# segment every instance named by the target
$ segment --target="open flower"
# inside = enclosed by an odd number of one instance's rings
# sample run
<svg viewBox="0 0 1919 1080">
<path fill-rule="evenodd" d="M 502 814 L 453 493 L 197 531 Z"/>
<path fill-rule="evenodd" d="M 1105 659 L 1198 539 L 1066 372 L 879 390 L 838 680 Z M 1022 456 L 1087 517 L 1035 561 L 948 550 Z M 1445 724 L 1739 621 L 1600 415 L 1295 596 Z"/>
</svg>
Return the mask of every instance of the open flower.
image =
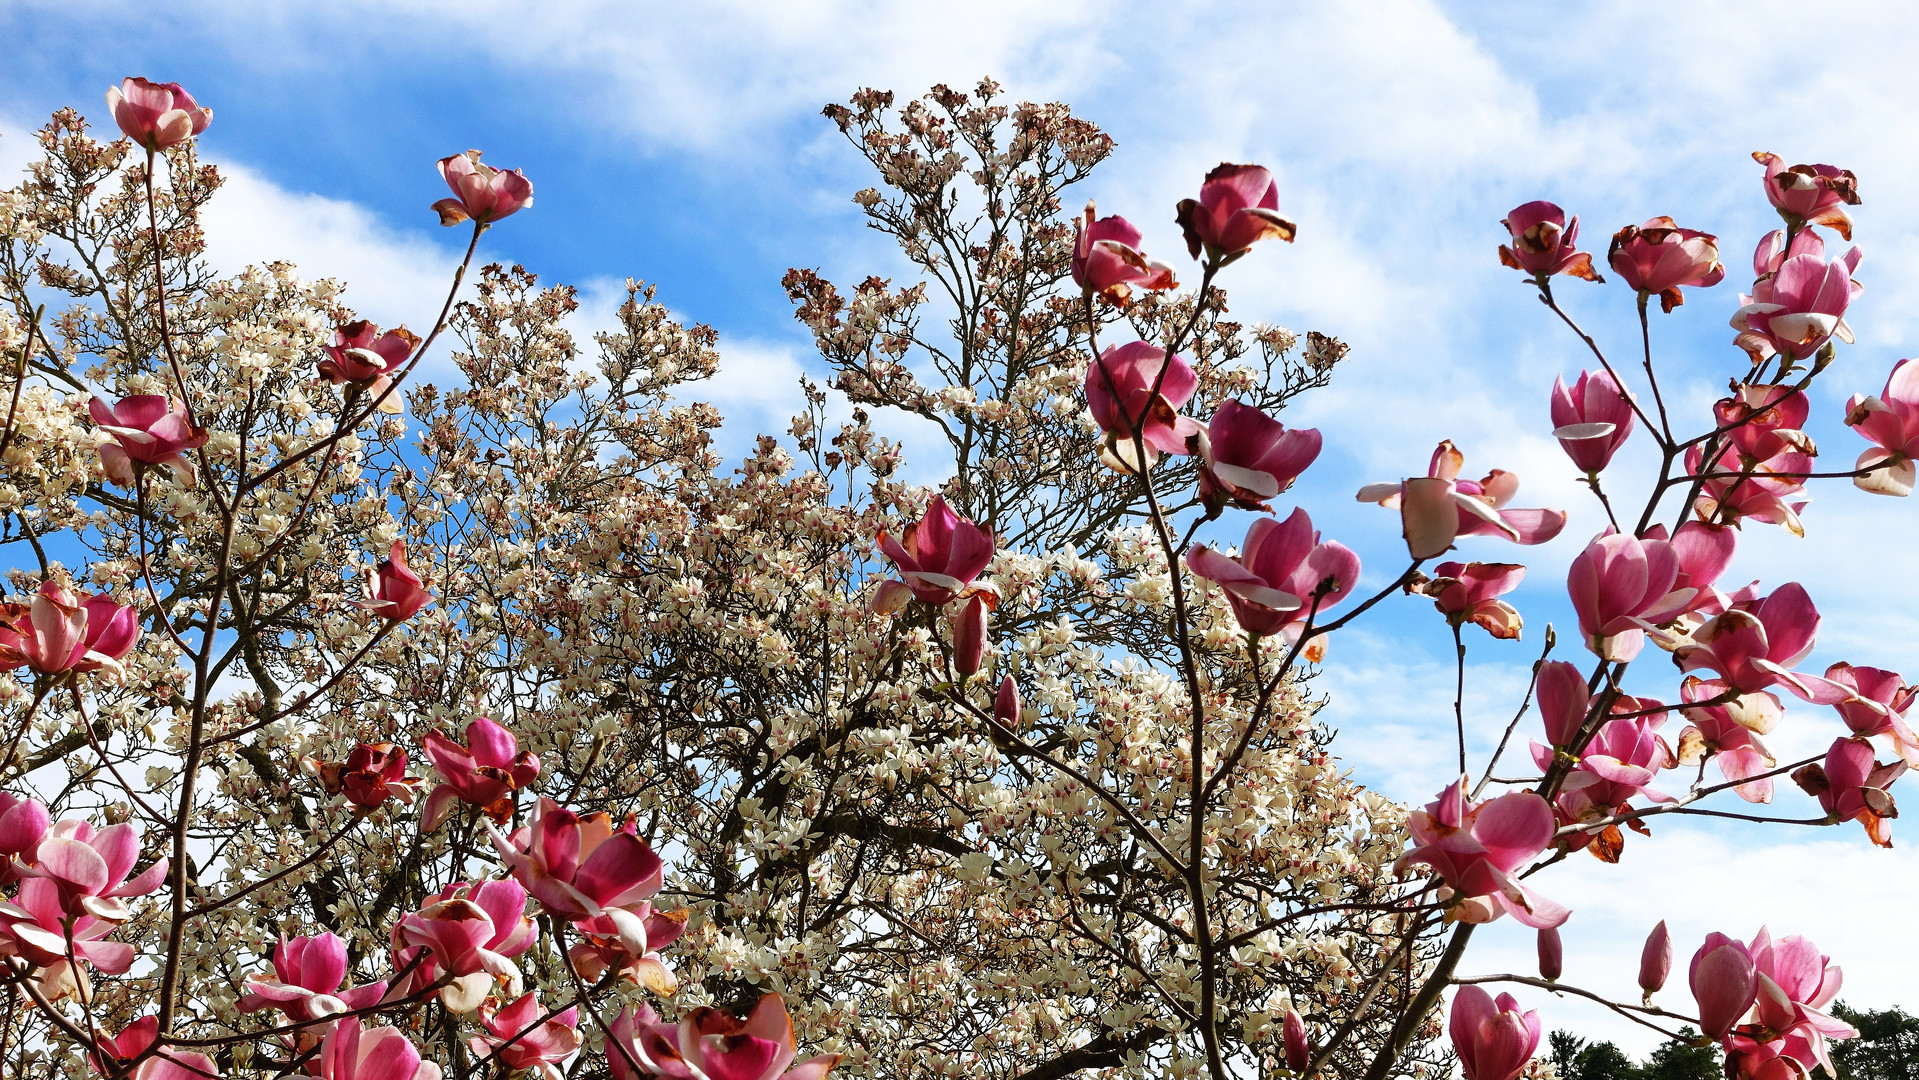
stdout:
<svg viewBox="0 0 1919 1080">
<path fill-rule="evenodd" d="M 1906 684 L 1899 673 L 1866 666 L 1856 666 L 1843 662 L 1832 665 L 1825 673 L 1826 679 L 1852 690 L 1853 697 L 1834 706 L 1853 734 L 1863 737 L 1889 736 L 1897 753 L 1910 764 L 1919 764 L 1919 737 L 1909 725 L 1906 716 L 1919 690 Z M 0 819 L 0 829 L 4 828 L 4 819 Z"/>
<path fill-rule="evenodd" d="M 210 435 L 204 430 L 190 426 L 183 404 L 162 395 L 132 395 L 111 406 L 97 396 L 89 401 L 89 414 L 105 437 L 100 446 L 101 464 L 108 479 L 126 488 L 135 486 L 139 470 L 163 466 L 172 469 L 180 485 L 191 488 L 195 484 L 193 468 L 185 458 L 186 452 L 204 446 Z"/>
<path fill-rule="evenodd" d="M 442 226 L 450 226 L 471 219 L 484 227 L 533 204 L 533 187 L 520 170 L 500 170 L 481 162 L 481 150 L 470 150 L 439 160 L 438 167 L 441 175 L 456 197 L 439 200 L 431 207 L 439 213 Z"/>
<path fill-rule="evenodd" d="M 379 562 L 369 578 L 367 590 L 368 599 L 356 604 L 394 623 L 409 619 L 433 599 L 422 578 L 406 564 L 404 540 L 394 540 L 388 558 Z"/>
<path fill-rule="evenodd" d="M 1259 410 L 1231 399 L 1221 405 L 1200 437 L 1199 493 L 1211 509 L 1233 504 L 1246 509 L 1271 510 L 1266 501 L 1287 490 L 1320 453 L 1322 439 L 1316 429 L 1289 429 Z"/>
<path fill-rule="evenodd" d="M 678 983 L 658 952 L 682 936 L 688 914 L 687 909 L 665 912 L 653 910 L 649 902 L 631 906 L 630 913 L 642 923 L 645 939 L 639 951 L 633 951 L 630 924 L 622 937 L 622 927 L 609 914 L 575 922 L 574 927 L 583 940 L 568 950 L 569 960 L 584 980 L 596 981 L 608 970 L 616 970 L 624 977 L 657 993 L 669 995 L 675 992 Z"/>
<path fill-rule="evenodd" d="M 1282 635 L 1291 643 L 1298 640 L 1309 614 L 1322 614 L 1345 598 L 1357 582 L 1361 563 L 1353 551 L 1334 541 L 1322 541 L 1305 510 L 1299 507 L 1283 523 L 1262 516 L 1251 523 L 1237 559 L 1221 554 L 1204 544 L 1191 548 L 1185 559 L 1188 568 L 1196 575 L 1221 586 L 1242 630 L 1257 636 Z"/>
<path fill-rule="evenodd" d="M 744 1020 L 719 1007 L 703 1006 L 690 1010 L 677 1025 L 663 1023 L 650 1007 L 643 1004 L 622 1010 L 609 1025 L 607 1056 L 614 1080 L 638 1080 L 642 1077 L 661 1077 L 667 1080 L 822 1080 L 839 1061 L 841 1054 L 822 1055 L 794 1065 L 796 1046 L 790 1018 L 779 994 L 766 994 Z"/>
<path fill-rule="evenodd" d="M 204 131 L 211 121 L 214 110 L 199 106 L 192 96 L 177 83 L 155 83 L 140 77 L 126 77 L 119 86 L 108 88 L 106 101 L 119 128 L 136 143 L 150 151 L 164 150 Z"/>
<path fill-rule="evenodd" d="M 1855 486 L 1872 493 L 1899 496 L 1910 495 L 1915 483 L 1914 457 L 1919 457 L 1919 364 L 1904 358 L 1893 367 L 1881 396 L 1854 395 L 1848 402 L 1845 423 L 1875 445 L 1861 453 L 1856 462 Z"/>
<path fill-rule="evenodd" d="M 30 860 L 51 827 L 51 818 L 45 806 L 36 799 L 21 800 L 0 790 L 0 886 L 10 885 L 20 877 L 13 867 L 13 859 Z"/>
<path fill-rule="evenodd" d="M 1448 917 L 1470 923 L 1492 922 L 1504 913 L 1533 928 L 1559 927 L 1571 915 L 1571 910 L 1528 889 L 1515 872 L 1552 844 L 1555 831 L 1554 812 L 1542 797 L 1531 791 L 1513 792 L 1477 803 L 1468 803 L 1463 776 L 1423 809 L 1409 814 L 1407 824 L 1414 846 L 1397 860 L 1396 870 L 1415 865 L 1428 865 L 1444 882 L 1454 903 Z"/>
<path fill-rule="evenodd" d="M 1087 370 L 1084 387 L 1089 411 L 1105 436 L 1100 460 L 1116 471 L 1131 472 L 1150 467 L 1161 453 L 1184 455 L 1190 453 L 1189 439 L 1201 432 L 1200 424 L 1176 411 L 1189 401 L 1197 388 L 1197 376 L 1184 360 L 1140 340 L 1121 346 L 1109 346 Z M 1144 450 L 1135 442 L 1135 424 Z"/>
<path fill-rule="evenodd" d="M 314 1063 L 319 1080 L 441 1080 L 442 1071 L 436 1063 L 422 1060 L 417 1047 L 396 1027 L 381 1027 L 363 1031 L 359 1017 L 351 1017 L 336 1022 L 325 1039 Z"/>
<path fill-rule="evenodd" d="M 553 916 L 570 922 L 610 915 L 630 953 L 648 952 L 644 918 L 638 914 L 642 902 L 658 891 L 663 882 L 663 862 L 635 832 L 631 821 L 617 831 L 605 812 L 582 816 L 542 797 L 529 824 L 505 836 L 488 824 L 489 835 L 517 881 Z"/>
<path fill-rule="evenodd" d="M 1764 186 L 1769 200 L 1789 225 L 1824 225 L 1832 228 L 1847 240 L 1851 240 L 1851 220 L 1844 207 L 1861 204 L 1854 172 L 1824 164 L 1787 166 L 1778 155 L 1763 151 L 1753 153 L 1754 160 L 1766 167 Z"/>
<path fill-rule="evenodd" d="M 1466 1080 L 1515 1080 L 1524 1070 L 1537 1048 L 1543 1031 L 1537 1011 L 1521 1012 L 1517 1001 L 1509 994 L 1502 994 L 1496 999 L 1476 985 L 1463 985 L 1455 993 L 1448 1027 L 1450 1039 Z"/>
<path fill-rule="evenodd" d="M 936 607 L 973 593 L 977 576 L 990 564 L 996 546 L 991 532 L 960 516 L 945 503 L 943 496 L 935 495 L 919 521 L 906 527 L 899 542 L 883 531 L 876 543 L 893 563 L 915 598 Z"/>
<path fill-rule="evenodd" d="M 1456 537 L 1468 535 L 1501 535 L 1520 544 L 1530 545 L 1548 542 L 1564 528 L 1566 512 L 1547 509 L 1503 509 L 1516 493 L 1519 481 L 1515 474 L 1496 469 L 1478 482 L 1458 479 L 1465 458 L 1450 441 L 1440 443 L 1431 460 L 1428 475 L 1398 482 L 1367 485 L 1357 492 L 1358 500 L 1401 510 L 1404 536 L 1414 559 L 1432 558 L 1451 548 Z"/>
<path fill-rule="evenodd" d="M 126 1076 L 128 1080 L 203 1080 L 220 1075 L 218 1067 L 212 1059 L 201 1053 L 164 1047 L 142 1061 L 138 1068 Z M 132 1061 L 148 1051 L 158 1037 L 158 1016 L 149 1015 L 132 1022 L 116 1037 L 96 1036 L 96 1050 L 89 1054 L 89 1063 L 97 1072 L 110 1073 L 108 1059 L 121 1064 Z"/>
<path fill-rule="evenodd" d="M 312 937 L 280 938 L 272 954 L 274 978 L 247 978 L 245 992 L 237 1006 L 242 1014 L 276 1008 L 295 1021 L 317 1020 L 377 1004 L 388 990 L 386 981 L 376 981 L 346 989 L 341 988 L 349 969 L 345 943 L 331 932 Z"/>
<path fill-rule="evenodd" d="M 1596 282 L 1602 280 L 1592 267 L 1590 254 L 1574 249 L 1578 233 L 1578 217 L 1573 217 L 1569 223 L 1562 208 L 1550 202 L 1534 201 L 1515 208 L 1501 223 L 1509 232 L 1512 244 L 1499 247 L 1500 260 L 1503 265 L 1525 271 L 1541 282 L 1555 274 L 1565 274 Z"/>
<path fill-rule="evenodd" d="M 1724 279 L 1725 271 L 1713 234 L 1678 227 L 1672 218 L 1660 215 L 1639 226 L 1626 226 L 1613 236 L 1609 250 L 1609 263 L 1624 280 L 1643 295 L 1659 295 L 1663 311 L 1669 313 L 1683 302 L 1682 287 L 1709 287 Z"/>
<path fill-rule="evenodd" d="M 583 1040 L 577 1028 L 577 1007 L 570 1007 L 541 1022 L 543 1011 L 535 994 L 529 992 L 497 1011 L 482 1006 L 480 1019 L 486 1035 L 470 1037 L 469 1048 L 480 1058 L 495 1056 L 511 1071 L 533 1071 L 544 1080 L 564 1080 L 559 1064 L 579 1050 Z"/>
<path fill-rule="evenodd" d="M 1788 670 L 1812 651 L 1821 617 L 1801 584 L 1789 582 L 1755 604 L 1736 606 L 1710 619 L 1687 642 L 1674 650 L 1674 658 L 1683 671 L 1713 670 L 1731 687 L 1745 694 L 1782 685 L 1801 699 L 1817 704 L 1836 704 L 1849 698 L 1853 691 L 1824 677 Z"/>
<path fill-rule="evenodd" d="M 327 795 L 343 799 L 364 811 L 374 810 L 391 798 L 403 805 L 411 805 L 423 779 L 406 775 L 407 755 L 404 749 L 389 743 L 372 744 L 360 742 L 343 762 L 325 762 L 310 758 L 303 759 L 302 764 L 317 775 Z"/>
<path fill-rule="evenodd" d="M 1837 739 L 1830 748 L 1823 764 L 1809 764 L 1794 772 L 1793 778 L 1804 791 L 1818 799 L 1832 821 L 1859 820 L 1874 845 L 1891 848 L 1891 819 L 1897 816 L 1895 804 L 1887 789 L 1908 767 L 1903 760 L 1880 766 L 1875 760 L 1871 742 L 1854 735 Z"/>
<path fill-rule="evenodd" d="M 1094 206 L 1089 201 L 1082 219 L 1075 220 L 1075 244 L 1070 266 L 1074 282 L 1087 292 L 1121 302 L 1127 300 L 1132 284 L 1147 290 L 1163 290 L 1177 287 L 1174 272 L 1169 265 L 1147 259 L 1139 250 L 1141 233 L 1124 218 L 1116 216 L 1095 220 Z"/>
<path fill-rule="evenodd" d="M 1553 433 L 1576 466 L 1589 475 L 1595 475 L 1606 467 L 1633 428 L 1634 414 L 1630 401 L 1611 375 L 1603 370 L 1596 372 L 1582 372 L 1571 389 L 1556 377 L 1550 405 L 1551 420 L 1555 426 Z"/>
<path fill-rule="evenodd" d="M 1644 796 L 1656 802 L 1672 802 L 1672 797 L 1651 787 L 1659 771 L 1673 768 L 1677 763 L 1672 751 L 1658 732 L 1666 719 L 1659 702 L 1627 696 L 1616 697 L 1610 709 L 1615 713 L 1644 713 L 1648 715 L 1614 717 L 1604 722 L 1578 755 L 1578 761 L 1565 777 L 1554 803 L 1561 822 L 1568 825 L 1598 820 L 1626 807 L 1633 798 Z M 1536 765 L 1543 771 L 1552 767 L 1555 750 L 1534 742 L 1531 747 Z M 1576 848 L 1590 842 L 1592 833 L 1580 833 L 1571 838 Z"/>
<path fill-rule="evenodd" d="M 421 829 L 431 831 L 444 821 L 457 800 L 478 807 L 495 821 L 503 824 L 512 814 L 513 794 L 531 783 L 540 773 L 540 761 L 533 753 L 520 751 L 512 732 L 483 715 L 467 726 L 467 745 L 463 746 L 436 731 L 428 733 L 422 740 L 426 756 L 444 780 L 429 793 L 422 814 Z"/>
<path fill-rule="evenodd" d="M 117 675 L 121 670 L 120 661 L 132 650 L 140 635 L 136 608 L 115 603 L 110 597 L 77 592 L 56 579 L 45 580 L 28 603 L 0 603 L 0 670 L 25 665 L 43 675 L 57 675 L 72 671 L 86 673 L 104 669 Z"/>
<path fill-rule="evenodd" d="M 485 934 L 476 926 L 457 932 L 416 923 L 413 934 L 406 931 L 407 917 L 397 921 L 391 930 L 392 958 L 396 970 L 413 969 L 407 979 L 395 985 L 388 998 L 411 997 L 426 989 L 441 977 L 443 952 L 454 957 L 456 985 L 448 991 L 466 999 L 456 1011 L 470 1011 L 492 986 L 494 973 L 504 974 L 514 986 L 518 968 L 509 962 L 529 949 L 537 937 L 536 927 L 526 913 L 527 894 L 522 886 L 510 878 L 473 883 L 455 882 L 437 893 L 428 909 L 447 902 L 462 901 L 479 910 L 486 918 Z M 465 908 L 444 912 L 450 915 L 471 915 Z M 431 951 L 414 964 L 423 946 Z M 441 942 L 443 949 L 433 949 L 435 939 Z"/>
<path fill-rule="evenodd" d="M 140 855 L 140 829 L 133 823 L 119 823 L 96 830 L 89 822 L 69 818 L 51 826 L 29 859 L 15 859 L 14 871 L 21 875 L 41 879 L 54 887 L 59 908 L 69 916 L 87 915 L 111 923 L 123 922 L 131 916 L 124 899 L 143 896 L 158 889 L 167 876 L 168 860 L 162 857 L 137 876 L 128 877 Z"/>
<path fill-rule="evenodd" d="M 1661 539 L 1638 539 L 1617 532 L 1598 537 L 1570 564 L 1567 588 L 1578 618 L 1583 641 L 1593 653 L 1611 662 L 1632 661 L 1643 648 L 1646 631 L 1687 611 L 1697 590 L 1676 588 L 1679 569 L 1678 557 L 1669 541 Z"/>
<path fill-rule="evenodd" d="M 1764 1078 L 1808 1075 L 1815 1067 L 1835 1076 L 1826 1040 L 1857 1037 L 1859 1031 L 1822 1011 L 1838 996 L 1842 973 L 1811 942 L 1797 935 L 1775 940 L 1763 926 L 1751 943 L 1742 943 L 1719 932 L 1710 933 L 1691 961 L 1688 978 L 1698 1006 L 1702 1031 L 1726 1049 L 1729 1076 Z M 1762 1068 L 1766 1063 L 1783 1056 L 1791 1060 L 1784 1072 Z"/>
<path fill-rule="evenodd" d="M 1827 263 L 1823 243 L 1816 231 L 1804 230 L 1793 239 L 1790 251 L 1785 250 L 1783 229 L 1763 238 L 1755 254 L 1755 270 L 1759 273 L 1751 294 L 1743 296 L 1730 324 L 1738 331 L 1734 343 L 1749 353 L 1756 364 L 1779 352 L 1796 361 L 1812 356 L 1832 337 L 1850 345 L 1854 336 L 1843 315 L 1864 288 L 1853 277 L 1862 258 L 1861 248 L 1854 246 L 1846 254 Z"/>
<path fill-rule="evenodd" d="M 404 366 L 421 339 L 402 326 L 381 334 L 377 325 L 365 320 L 359 320 L 337 328 L 333 344 L 324 347 L 327 357 L 318 364 L 318 375 L 327 382 L 335 384 L 350 383 L 365 386 L 368 394 L 378 398 L 384 395 L 391 381 L 391 374 Z M 402 409 L 395 394 L 382 399 L 379 407 L 381 412 L 396 413 Z"/>
<path fill-rule="evenodd" d="M 1463 562 L 1451 561 L 1434 566 L 1434 577 L 1411 588 L 1432 598 L 1437 609 L 1447 617 L 1449 624 L 1457 626 L 1470 622 L 1481 627 L 1496 639 L 1514 640 L 1520 636 L 1523 620 L 1517 610 L 1497 597 L 1515 589 L 1524 577 L 1526 567 L 1518 564 Z"/>
<path fill-rule="evenodd" d="M 1773 779 L 1767 775 L 1778 763 L 1751 725 L 1769 728 L 1779 715 L 1773 697 L 1764 693 L 1749 695 L 1743 703 L 1697 704 L 1716 701 L 1729 693 L 1725 683 L 1689 676 L 1682 682 L 1680 712 L 1691 724 L 1681 732 L 1675 756 L 1681 766 L 1697 765 L 1709 754 L 1726 781 L 1738 782 L 1734 790 L 1745 802 L 1770 803 L 1774 788 Z"/>
<path fill-rule="evenodd" d="M 1278 213 L 1277 187 L 1271 173 L 1262 166 L 1222 164 L 1207 174 L 1198 200 L 1182 200 L 1177 207 L 1177 222 L 1182 226 L 1191 256 L 1198 259 L 1203 248 L 1208 257 L 1223 265 L 1241 256 L 1253 243 L 1271 236 L 1291 243 L 1297 233 L 1294 223 Z"/>
</svg>

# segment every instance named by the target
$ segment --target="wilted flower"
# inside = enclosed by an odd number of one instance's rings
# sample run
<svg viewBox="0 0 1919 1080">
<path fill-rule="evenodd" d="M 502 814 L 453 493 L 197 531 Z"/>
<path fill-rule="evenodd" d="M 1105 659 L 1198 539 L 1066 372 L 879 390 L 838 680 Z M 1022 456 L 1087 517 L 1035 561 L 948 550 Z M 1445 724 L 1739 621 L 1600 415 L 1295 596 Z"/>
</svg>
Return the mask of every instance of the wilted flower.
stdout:
<svg viewBox="0 0 1919 1080">
<path fill-rule="evenodd" d="M 1297 232 L 1293 222 L 1277 213 L 1277 186 L 1270 172 L 1262 166 L 1222 164 L 1207 174 L 1198 200 L 1186 199 L 1178 203 L 1177 216 L 1193 258 L 1199 258 L 1202 248 L 1222 265 L 1240 256 L 1255 242 L 1272 236 L 1291 243 Z"/>
</svg>

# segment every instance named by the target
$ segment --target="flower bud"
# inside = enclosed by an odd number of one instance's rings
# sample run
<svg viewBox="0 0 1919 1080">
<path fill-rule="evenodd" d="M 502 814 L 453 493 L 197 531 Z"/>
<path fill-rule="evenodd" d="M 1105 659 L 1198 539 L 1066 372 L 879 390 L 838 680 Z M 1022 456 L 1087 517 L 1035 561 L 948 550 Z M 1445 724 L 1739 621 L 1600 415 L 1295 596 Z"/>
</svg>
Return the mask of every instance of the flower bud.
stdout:
<svg viewBox="0 0 1919 1080">
<path fill-rule="evenodd" d="M 1639 985 L 1648 999 L 1662 988 L 1669 974 L 1672 961 L 1672 946 L 1667 924 L 1662 920 L 1650 933 L 1643 948 L 1638 978 Z"/>
<path fill-rule="evenodd" d="M 1542 978 L 1548 981 L 1556 981 L 1563 972 L 1563 949 L 1560 934 L 1556 928 L 1541 928 L 1538 933 L 1537 943 L 1539 970 Z"/>
<path fill-rule="evenodd" d="M 1310 1061 L 1310 1048 L 1303 1019 L 1294 1008 L 1289 1007 L 1283 1022 L 1283 1039 L 1284 1055 L 1287 1066 L 1295 1072 L 1304 1072 Z"/>
</svg>

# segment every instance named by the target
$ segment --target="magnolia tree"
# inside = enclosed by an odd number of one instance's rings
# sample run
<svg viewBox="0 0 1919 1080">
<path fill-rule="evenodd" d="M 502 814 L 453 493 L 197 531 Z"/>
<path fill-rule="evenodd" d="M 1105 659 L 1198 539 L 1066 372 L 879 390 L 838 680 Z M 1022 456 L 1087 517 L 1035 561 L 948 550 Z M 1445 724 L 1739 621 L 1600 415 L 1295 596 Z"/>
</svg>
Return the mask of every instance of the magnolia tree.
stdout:
<svg viewBox="0 0 1919 1080">
<path fill-rule="evenodd" d="M 103 143 L 68 109 L 38 134 L 44 156 L 0 202 L 6 416 L 0 501 L 16 599 L 0 611 L 0 979 L 0 1067 L 25 1075 L 426 1080 L 448 1074 L 817 1080 L 829 1071 L 896 1077 L 1436 1075 L 1456 1062 L 1470 1080 L 1538 1074 L 1539 1016 L 1482 983 L 1586 998 L 1665 1033 L 1692 1024 L 1736 1076 L 1783 1080 L 1828 1066 L 1840 972 L 1803 936 L 1646 940 L 1636 1001 L 1609 1001 L 1562 978 L 1559 935 L 1577 902 L 1533 875 L 1580 852 L 1616 861 L 1627 830 L 1660 813 L 1863 827 L 1889 845 L 1892 781 L 1919 752 L 1900 675 L 1863 666 L 1801 672 L 1819 617 L 1800 585 L 1724 587 L 1743 526 L 1801 528 L 1808 481 L 1843 477 L 1872 494 L 1907 495 L 1919 446 L 1919 367 L 1900 362 L 1880 395 L 1853 397 L 1845 420 L 1870 444 L 1851 469 L 1815 470 L 1805 391 L 1845 342 L 1859 249 L 1828 260 L 1827 237 L 1850 238 L 1853 174 L 1758 154 L 1784 227 L 1761 239 L 1734 324 L 1745 361 L 1711 417 L 1668 416 L 1651 346 L 1654 314 L 1726 276 L 1714 237 L 1659 217 L 1614 235 L 1607 262 L 1638 298 L 1643 358 L 1609 359 L 1554 296 L 1561 276 L 1601 281 L 1560 208 L 1540 201 L 1513 210 L 1500 256 L 1591 351 L 1594 368 L 1553 387 L 1549 422 L 1612 524 L 1574 559 L 1567 581 L 1588 661 L 1541 659 L 1492 760 L 1471 760 L 1463 704 L 1468 633 L 1516 638 L 1518 564 L 1443 560 L 1451 550 L 1553 541 L 1566 514 L 1513 508 L 1513 474 L 1467 479 L 1461 450 L 1443 443 L 1420 474 L 1358 493 L 1397 512 L 1408 559 L 1376 593 L 1359 595 L 1360 560 L 1282 498 L 1322 443 L 1272 415 L 1331 377 L 1346 348 L 1335 338 L 1230 322 L 1222 279 L 1295 235 L 1265 168 L 1222 164 L 1176 212 L 1192 267 L 1153 260 L 1125 218 L 1064 215 L 1063 196 L 1113 150 L 1107 136 L 1060 105 L 1004 104 L 992 82 L 904 103 L 871 90 L 826 113 L 880 176 L 854 199 L 922 280 L 840 287 L 801 269 L 784 282 L 852 419 L 829 425 L 825 391 L 809 383 L 790 431 L 728 468 L 711 447 L 718 414 L 685 389 L 717 366 L 712 330 L 680 324 L 636 281 L 591 364 L 565 326 L 573 293 L 494 264 L 458 299 L 486 231 L 533 203 L 531 182 L 470 152 L 442 159 L 441 223 L 471 231 L 464 259 L 426 333 L 373 325 L 283 263 L 222 278 L 205 263 L 198 216 L 221 182 L 195 150 L 213 115 L 178 86 L 130 79 L 107 96 L 123 138 Z M 1346 778 L 1305 682 L 1334 633 L 1402 593 L 1430 597 L 1459 644 L 1459 774 L 1413 811 Z M 1475 927 L 1508 916 L 1539 931 L 1539 975 L 1456 976 Z M 952 478 L 933 491 L 901 482 L 902 451 L 869 424 L 881 407 L 919 418 Z M 1781 763 L 1764 745 L 1792 701 L 1793 723 L 1829 723 L 1837 738 L 1821 758 Z M 1635 429 L 1659 451 L 1649 488 L 1606 472 Z M 1819 805 L 1785 818 L 1762 811 L 1785 775 Z M 415 375 L 443 339 L 461 385 L 441 390 Z M 1666 989 L 1676 947 L 1687 956 L 1690 1005 Z M 1533 767 L 1496 768 L 1525 726 Z M 1245 524 L 1236 549 L 1195 539 Z"/>
</svg>

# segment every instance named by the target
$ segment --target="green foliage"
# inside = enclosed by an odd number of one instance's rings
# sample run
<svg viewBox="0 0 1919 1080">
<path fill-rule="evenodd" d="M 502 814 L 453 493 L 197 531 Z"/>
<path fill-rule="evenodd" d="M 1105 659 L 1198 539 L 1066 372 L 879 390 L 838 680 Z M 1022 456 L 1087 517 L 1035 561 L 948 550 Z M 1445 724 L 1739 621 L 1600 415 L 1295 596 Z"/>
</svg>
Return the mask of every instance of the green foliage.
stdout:
<svg viewBox="0 0 1919 1080">
<path fill-rule="evenodd" d="M 1690 1041 L 1698 1035 L 1690 1028 L 1681 1028 L 1681 1039 L 1669 1039 L 1658 1047 L 1644 1064 L 1637 1064 L 1611 1041 L 1589 1042 L 1566 1030 L 1554 1030 L 1548 1037 L 1549 1055 L 1561 1080 L 1718 1080 L 1722 1073 L 1719 1051 L 1715 1048 L 1694 1046 Z"/>
<path fill-rule="evenodd" d="M 1840 1080 L 1919 1080 L 1919 1018 L 1897 1007 L 1881 1011 L 1858 1011 L 1836 1002 L 1833 1014 L 1861 1031 L 1857 1039 L 1832 1042 L 1831 1055 Z"/>
</svg>

